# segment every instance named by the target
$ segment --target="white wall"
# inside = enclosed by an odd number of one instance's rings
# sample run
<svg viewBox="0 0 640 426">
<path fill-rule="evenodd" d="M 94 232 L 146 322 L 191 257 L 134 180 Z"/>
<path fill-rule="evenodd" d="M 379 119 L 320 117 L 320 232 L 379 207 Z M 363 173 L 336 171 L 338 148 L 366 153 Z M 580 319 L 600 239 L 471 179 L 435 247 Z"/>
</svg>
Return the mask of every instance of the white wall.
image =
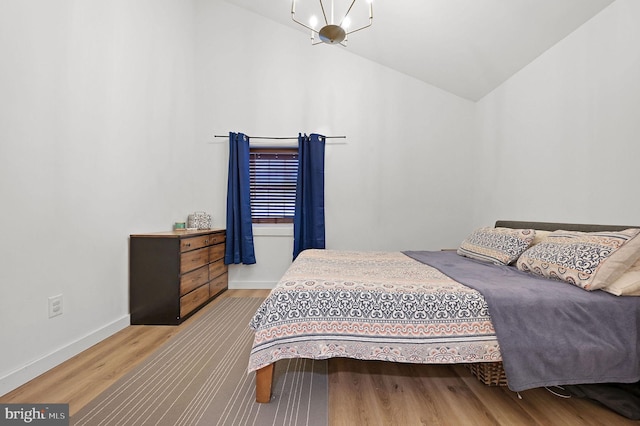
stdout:
<svg viewBox="0 0 640 426">
<path fill-rule="evenodd" d="M 0 252 L 0 395 L 128 324 L 128 234 L 170 229 L 172 223 L 197 209 L 212 209 L 213 197 L 192 184 L 200 175 L 191 168 L 189 152 L 194 150 L 194 60 L 193 3 L 173 0 L 100 1 L 46 0 L 3 0 L 0 4 L 0 184 L 0 222 L 3 226 Z M 48 319 L 47 297 L 63 294 L 63 315 Z"/>
<path fill-rule="evenodd" d="M 299 131 L 347 136 L 347 144 L 327 148 L 327 238 L 329 247 L 387 249 L 438 248 L 456 243 L 467 229 L 452 233 L 449 229 L 467 221 L 466 202 L 471 193 L 462 187 L 463 178 L 447 164 L 468 164 L 474 104 L 336 48 L 309 46 L 306 36 L 218 0 L 29 1 L 9 0 L 0 3 L 0 50 L 4 60 L 0 72 L 0 221 L 4 224 L 0 274 L 0 395 L 6 392 L 128 324 L 128 234 L 168 229 L 195 209 L 213 212 L 215 226 L 225 226 L 227 150 L 224 139 L 213 143 L 213 134 L 239 130 L 254 135 L 296 135 Z M 258 265 L 232 267 L 232 285 L 271 286 L 291 262 L 291 229 L 267 229 L 256 230 Z M 47 318 L 47 297 L 63 294 L 63 316 Z"/>
<path fill-rule="evenodd" d="M 213 167 L 210 173 L 217 199 L 224 200 L 215 209 L 214 217 L 223 218 L 225 206 L 227 146 L 222 138 L 211 144 L 213 135 L 237 131 L 256 136 L 294 136 L 301 132 L 346 136 L 345 145 L 327 145 L 325 187 L 327 248 L 342 249 L 400 250 L 405 249 L 437 249 L 458 244 L 468 230 L 470 189 L 465 174 L 472 157 L 467 148 L 472 140 L 474 104 L 424 83 L 354 55 L 341 47 L 321 45 L 311 46 L 307 35 L 224 2 L 197 0 L 197 137 Z M 292 237 L 263 235 L 266 231 L 258 229 L 255 238 L 257 265 L 230 268 L 230 287 L 272 287 L 291 262 Z"/>
<path fill-rule="evenodd" d="M 478 140 L 474 146 L 477 159 L 476 177 L 474 225 L 489 223 L 496 218 L 571 222 L 640 225 L 640 198 L 636 195 L 639 180 L 640 136 L 640 3 L 636 0 L 618 0 L 540 57 L 478 103 Z"/>
</svg>

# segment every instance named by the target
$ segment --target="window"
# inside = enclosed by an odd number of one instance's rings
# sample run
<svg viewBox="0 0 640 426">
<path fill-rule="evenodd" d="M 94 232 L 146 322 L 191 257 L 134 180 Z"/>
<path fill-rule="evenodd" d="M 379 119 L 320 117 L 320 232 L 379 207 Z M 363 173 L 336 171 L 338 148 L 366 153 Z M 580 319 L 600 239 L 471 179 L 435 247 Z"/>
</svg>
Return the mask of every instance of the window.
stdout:
<svg viewBox="0 0 640 426">
<path fill-rule="evenodd" d="M 298 148 L 250 148 L 250 184 L 252 223 L 293 223 L 295 203 L 298 161 Z"/>
</svg>

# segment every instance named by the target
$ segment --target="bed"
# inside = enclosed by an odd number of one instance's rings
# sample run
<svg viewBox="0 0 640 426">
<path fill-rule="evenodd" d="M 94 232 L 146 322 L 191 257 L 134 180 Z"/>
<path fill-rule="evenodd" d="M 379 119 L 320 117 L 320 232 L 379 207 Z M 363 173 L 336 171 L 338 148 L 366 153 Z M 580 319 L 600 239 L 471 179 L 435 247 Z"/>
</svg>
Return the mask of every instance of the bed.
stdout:
<svg viewBox="0 0 640 426">
<path fill-rule="evenodd" d="M 498 253 L 507 257 L 497 262 L 493 251 L 468 245 L 478 233 L 472 233 L 457 250 L 396 252 L 368 252 L 325 250 L 306 250 L 299 255 L 255 314 L 250 324 L 255 333 L 248 369 L 256 372 L 256 402 L 270 402 L 274 362 L 291 358 L 327 359 L 336 357 L 427 364 L 501 365 L 509 388 L 516 391 L 545 386 L 611 382 L 630 383 L 640 381 L 640 297 L 617 297 L 590 273 L 597 269 L 602 276 L 604 263 L 588 266 L 575 277 L 561 267 L 551 272 L 535 263 L 535 248 L 546 266 L 549 248 L 567 234 L 581 240 L 581 232 L 598 233 L 598 253 L 607 263 L 608 285 L 640 262 L 640 231 L 636 227 L 535 222 L 497 221 L 494 227 L 482 229 L 484 241 L 504 241 L 505 235 L 519 234 L 517 243 Z M 624 250 L 624 264 L 609 266 L 621 259 Z"/>
</svg>

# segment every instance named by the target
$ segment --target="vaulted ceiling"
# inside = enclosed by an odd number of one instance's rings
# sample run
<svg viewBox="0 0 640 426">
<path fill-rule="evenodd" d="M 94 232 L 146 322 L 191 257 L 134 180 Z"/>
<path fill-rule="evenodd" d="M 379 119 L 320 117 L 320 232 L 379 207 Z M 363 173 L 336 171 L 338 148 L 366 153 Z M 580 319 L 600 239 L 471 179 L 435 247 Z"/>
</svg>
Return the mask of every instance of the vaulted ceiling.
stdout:
<svg viewBox="0 0 640 426">
<path fill-rule="evenodd" d="M 352 53 L 369 59 L 462 97 L 475 101 L 481 98 L 613 2 L 615 0 L 373 0 L 374 18 L 372 27 L 350 35 L 347 47 L 326 45 L 309 47 L 309 49 L 346 49 Z M 300 31 L 300 37 L 309 37 L 309 31 L 291 21 L 291 0 L 225 0 L 267 18 Z M 296 13 L 301 20 L 307 20 L 303 15 L 312 6 L 320 10 L 319 0 L 297 0 Z M 338 11 L 346 0 L 333 0 Z M 332 0 L 324 0 L 324 4 L 330 6 Z M 356 4 L 362 3 L 366 0 L 357 0 Z"/>
</svg>

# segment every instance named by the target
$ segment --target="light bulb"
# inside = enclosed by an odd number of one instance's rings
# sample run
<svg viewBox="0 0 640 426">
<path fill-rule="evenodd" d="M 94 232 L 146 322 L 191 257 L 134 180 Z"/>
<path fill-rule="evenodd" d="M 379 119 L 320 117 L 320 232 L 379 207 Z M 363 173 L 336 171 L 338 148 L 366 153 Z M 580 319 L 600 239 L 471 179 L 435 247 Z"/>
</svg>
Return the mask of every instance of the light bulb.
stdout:
<svg viewBox="0 0 640 426">
<path fill-rule="evenodd" d="M 348 16 L 343 19 L 341 27 L 346 29 L 347 28 L 350 26 L 350 21 L 351 21 L 349 17 Z"/>
<path fill-rule="evenodd" d="M 315 28 L 318 22 L 317 17 L 314 15 L 312 15 L 309 21 L 310 27 Z"/>
</svg>

